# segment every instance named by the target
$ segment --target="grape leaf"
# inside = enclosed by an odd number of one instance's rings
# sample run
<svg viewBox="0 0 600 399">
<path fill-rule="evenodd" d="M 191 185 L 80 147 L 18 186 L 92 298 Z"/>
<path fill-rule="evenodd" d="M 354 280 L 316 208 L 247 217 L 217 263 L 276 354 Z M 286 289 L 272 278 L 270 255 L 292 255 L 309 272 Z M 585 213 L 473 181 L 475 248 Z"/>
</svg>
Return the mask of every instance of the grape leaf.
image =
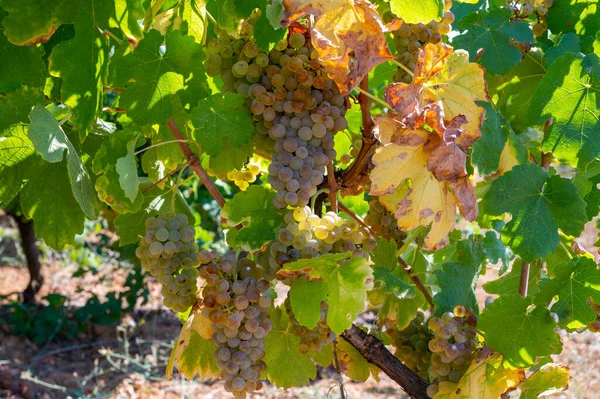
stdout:
<svg viewBox="0 0 600 399">
<path fill-rule="evenodd" d="M 202 76 L 197 68 L 201 68 L 204 55 L 201 45 L 195 42 L 193 37 L 184 35 L 179 31 L 171 31 L 164 38 L 158 30 L 151 30 L 144 37 L 133 52 L 123 55 L 115 56 L 112 62 L 114 69 L 121 70 L 122 74 L 114 78 L 113 84 L 118 85 L 123 84 L 128 79 L 132 79 L 136 82 L 126 88 L 120 95 L 120 105 L 126 109 L 133 121 L 141 125 L 152 124 L 164 124 L 175 111 L 172 99 L 175 95 L 186 90 L 192 84 L 186 80 L 192 73 L 197 80 Z M 196 99 L 204 97 L 207 93 L 199 87 L 193 87 L 188 95 L 194 95 Z M 161 49 L 163 42 L 166 48 L 164 55 Z"/>
<path fill-rule="evenodd" d="M 508 267 L 512 258 L 514 257 L 509 247 L 506 247 L 498 237 L 495 231 L 487 231 L 483 240 L 485 248 L 486 255 L 490 263 L 496 264 L 500 261 L 502 262 L 502 266 L 500 270 L 500 274 L 504 273 L 504 272 Z"/>
<path fill-rule="evenodd" d="M 207 0 L 206 5 L 207 11 L 213 16 L 217 23 L 216 25 L 230 35 L 237 37 L 239 36 L 239 27 L 241 19 L 248 17 L 250 15 L 239 15 L 239 13 L 233 12 L 237 7 L 237 3 L 246 3 L 247 1 L 242 2 L 234 0 Z"/>
<path fill-rule="evenodd" d="M 368 2 L 349 0 L 339 0 L 328 2 L 320 2 L 312 0 L 284 0 L 283 5 L 285 9 L 281 23 L 283 27 L 288 27 L 293 22 L 309 14 L 314 16 L 315 22 L 310 26 L 311 32 L 312 44 L 319 54 L 319 60 L 330 76 L 335 81 L 343 95 L 350 93 L 371 70 L 377 65 L 393 58 L 388 48 L 384 33 L 397 29 L 401 22 L 397 20 L 388 26 L 384 25 L 374 5 Z"/>
<path fill-rule="evenodd" d="M 162 213 L 170 212 L 172 208 L 177 212 L 186 214 L 190 220 L 194 220 L 194 215 L 182 194 L 179 190 L 175 197 L 175 202 L 172 206 L 172 188 L 163 190 L 156 186 L 145 192 L 153 183 L 147 178 L 141 176 L 140 181 L 140 188 L 143 193 L 143 203 L 138 211 L 133 213 L 121 214 L 114 221 L 120 241 L 120 246 L 138 242 L 141 236 L 145 231 L 145 220 L 151 216 L 156 216 Z"/>
<path fill-rule="evenodd" d="M 544 63 L 544 55 L 540 50 L 532 50 L 525 54 L 522 61 L 520 62 L 504 75 L 492 76 L 485 77 L 488 82 L 490 94 L 494 99 L 498 108 L 516 130 L 520 131 L 530 126 L 529 121 L 529 106 L 538 86 L 547 72 Z"/>
<path fill-rule="evenodd" d="M 47 41 L 52 35 L 61 22 L 55 15 L 56 8 L 63 2 L 59 0 L 40 1 L 34 0 L 25 0 L 16 2 L 12 0 L 0 0 L 0 6 L 7 13 L 2 20 L 2 24 L 5 28 L 4 33 L 10 42 L 19 45 L 33 45 Z M 32 25 L 31 21 L 37 21 Z"/>
<path fill-rule="evenodd" d="M 504 355 L 507 362 L 516 367 L 529 367 L 535 363 L 537 357 L 560 353 L 562 346 L 558 335 L 554 330 L 556 323 L 548 310 L 543 307 L 532 307 L 533 302 L 530 297 L 524 298 L 515 293 L 502 295 L 484 309 L 479 317 L 478 326 L 485 339 L 486 345 Z"/>
<path fill-rule="evenodd" d="M 45 99 L 39 90 L 23 87 L 4 96 L 0 96 L 0 206 L 7 206 L 20 190 L 26 172 L 29 167 L 35 164 L 35 151 L 31 142 L 27 135 L 28 114 L 31 108 Z"/>
<path fill-rule="evenodd" d="M 207 26 L 206 21 L 206 1 L 184 0 L 179 3 L 179 14 L 182 20 L 182 25 L 181 29 L 184 34 L 194 37 L 195 41 L 201 44 L 205 38 Z"/>
<path fill-rule="evenodd" d="M 240 147 L 250 141 L 254 135 L 254 126 L 250 112 L 242 96 L 237 94 L 225 93 L 224 95 L 220 94 L 215 94 L 206 99 L 201 99 L 198 104 L 191 112 L 191 122 L 194 128 L 193 135 L 194 139 L 200 143 L 204 152 L 213 157 L 218 156 L 223 150 L 226 143 L 233 147 Z"/>
<path fill-rule="evenodd" d="M 484 102 L 477 102 L 477 104 L 485 108 L 485 118 L 481 128 L 482 132 L 482 137 L 473 144 L 473 148 L 471 162 L 476 165 L 480 174 L 484 175 L 488 175 L 497 171 L 500 164 L 501 155 L 504 148 L 510 135 L 514 133 L 509 123 L 505 120 L 503 115 L 490 103 Z"/>
<path fill-rule="evenodd" d="M 515 389 L 525 378 L 525 373 L 523 369 L 519 368 L 514 369 L 504 366 L 502 356 L 498 354 L 490 354 L 486 351 L 473 361 L 459 382 L 455 384 L 448 381 L 444 381 L 439 384 L 439 391 L 434 397 L 434 399 L 494 398 L 500 398 L 505 393 Z"/>
<path fill-rule="evenodd" d="M 271 321 L 273 326 L 271 332 L 265 337 L 265 356 L 264 360 L 267 365 L 267 375 L 270 381 L 279 387 L 284 388 L 289 388 L 293 386 L 299 386 L 308 385 L 310 379 L 316 379 L 316 367 L 309 357 L 301 355 L 299 351 L 300 342 L 300 338 L 291 333 L 291 324 L 288 316 L 286 312 L 279 308 L 271 308 L 269 310 Z"/>
<path fill-rule="evenodd" d="M 236 148 L 229 145 L 227 137 L 224 137 L 224 143 L 223 151 L 216 157 L 210 157 L 209 162 L 209 168 L 216 173 L 225 173 L 236 169 L 240 169 L 247 163 L 249 158 L 254 154 L 254 143 L 251 141 L 246 144 Z"/>
<path fill-rule="evenodd" d="M 10 43 L 4 35 L 0 35 L 0 63 L 3 67 L 0 76 L 0 92 L 8 93 L 24 85 L 35 87 L 39 87 L 43 84 L 46 73 L 46 68 L 42 60 L 44 53 L 43 48 L 34 46 L 17 46 Z"/>
<path fill-rule="evenodd" d="M 391 295 L 399 299 L 410 299 L 416 297 L 416 291 L 415 287 L 403 281 L 401 273 L 406 273 L 398 268 L 394 271 L 379 267 L 375 267 L 374 274 L 375 283 L 378 282 L 382 291 Z"/>
<path fill-rule="evenodd" d="M 117 159 L 116 166 L 116 170 L 119 176 L 119 183 L 125 194 L 129 198 L 131 202 L 134 202 L 138 194 L 139 182 L 139 178 L 137 172 L 137 159 L 135 154 L 135 150 L 138 141 L 139 135 L 126 144 L 127 151 L 126 155 Z"/>
<path fill-rule="evenodd" d="M 518 261 L 513 262 L 511 271 L 507 274 L 495 280 L 487 282 L 482 286 L 487 293 L 501 295 L 512 293 L 519 293 L 520 279 L 522 267 L 522 262 Z M 541 268 L 535 264 L 531 264 L 530 267 L 528 291 L 528 296 L 533 297 L 539 292 L 539 282 L 541 279 Z"/>
<path fill-rule="evenodd" d="M 173 143 L 164 144 L 145 150 L 142 156 L 141 162 L 143 170 L 148 174 L 148 178 L 154 182 L 158 182 L 185 162 L 185 158 L 180 148 L 178 143 Z M 162 125 L 157 130 L 153 128 L 150 134 L 152 145 L 172 140 L 173 136 L 168 127 Z M 164 182 L 159 184 L 159 188 L 164 188 Z"/>
<path fill-rule="evenodd" d="M 579 163 L 588 163 L 600 155 L 600 134 L 598 134 L 600 114 L 597 99 L 600 94 L 600 62 L 597 57 L 589 71 L 584 67 L 583 60 L 573 53 L 566 53 L 553 62 L 546 75 L 538 87 L 532 100 L 529 109 L 532 122 L 540 124 L 545 122 L 549 117 L 553 117 L 553 123 L 544 138 L 543 147 L 544 151 L 553 153 L 559 160 L 567 162 L 575 167 Z"/>
<path fill-rule="evenodd" d="M 556 1 L 548 11 L 547 21 L 548 27 L 553 33 L 557 34 L 563 32 L 574 32 L 581 36 L 594 36 L 600 29 L 600 20 L 598 17 L 598 0 L 573 0 L 569 1 Z"/>
<path fill-rule="evenodd" d="M 353 347 L 344 339 L 342 338 L 338 340 L 336 347 L 338 353 L 339 371 L 349 377 L 352 381 L 359 382 L 364 382 L 371 376 L 371 367 L 366 359 Z"/>
<path fill-rule="evenodd" d="M 72 191 L 65 159 L 61 162 L 49 163 L 42 161 L 37 165 L 28 169 L 27 174 L 28 181 L 21 190 L 20 195 L 21 207 L 25 216 L 34 221 L 35 231 L 37 237 L 44 240 L 46 244 L 56 250 L 61 250 L 68 244 L 73 243 L 76 235 L 82 234 L 84 229 L 85 215 L 77 204 Z"/>
<path fill-rule="evenodd" d="M 183 325 L 170 357 L 166 370 L 166 377 L 170 380 L 172 376 L 174 366 L 177 365 L 179 373 L 189 379 L 193 379 L 197 373 L 202 378 L 218 378 L 220 371 L 215 360 L 214 353 L 217 349 L 216 345 L 212 342 L 210 329 L 205 329 L 210 325 L 210 321 L 203 317 L 199 308 L 193 307 L 189 316 Z"/>
<path fill-rule="evenodd" d="M 251 249 L 259 249 L 268 242 L 275 238 L 276 229 L 283 221 L 283 217 L 275 208 L 273 204 L 275 193 L 261 186 L 253 185 L 248 188 L 245 192 L 239 192 L 231 199 L 226 203 L 221 212 L 222 218 L 226 219 L 230 226 L 242 224 L 243 226 L 238 232 L 232 245 L 247 247 Z"/>
<path fill-rule="evenodd" d="M 492 74 L 502 74 L 506 73 L 521 60 L 522 54 L 516 47 L 510 45 L 510 39 L 514 39 L 520 42 L 534 42 L 533 34 L 528 23 L 511 21 L 511 11 L 505 8 L 493 8 L 489 11 L 480 10 L 470 14 L 461 19 L 458 24 L 459 29 L 468 31 L 455 37 L 452 42 L 455 47 L 468 50 L 473 60 L 479 49 L 483 48 L 484 52 L 480 59 L 480 63 Z"/>
<path fill-rule="evenodd" d="M 571 378 L 569 374 L 569 368 L 567 367 L 552 363 L 543 365 L 539 370 L 537 370 L 518 386 L 521 391 L 520 399 L 536 399 L 542 395 L 545 396 L 558 393 L 566 389 Z"/>
<path fill-rule="evenodd" d="M 291 307 L 294 311 L 294 315 L 300 324 L 311 329 L 316 327 L 321 315 L 321 310 L 320 306 L 322 301 L 327 299 L 326 287 L 324 281 L 308 281 L 305 279 L 296 279 L 292 285 L 289 294 Z"/>
<path fill-rule="evenodd" d="M 516 134 L 512 133 L 508 135 L 508 139 L 501 153 L 499 161 L 497 173 L 501 175 L 511 170 L 515 166 L 529 162 L 529 152 L 527 148 L 521 140 Z"/>
<path fill-rule="evenodd" d="M 91 179 L 86 168 L 79 155 L 66 135 L 61 127 L 56 121 L 50 112 L 41 105 L 37 105 L 31 111 L 29 115 L 31 122 L 28 128 L 28 135 L 38 153 L 47 161 L 51 163 L 59 162 L 63 160 L 63 153 L 67 150 L 66 158 L 68 169 L 69 177 L 72 187 L 72 191 L 74 196 L 84 213 L 91 219 L 97 218 L 97 199 Z"/>
<path fill-rule="evenodd" d="M 396 241 L 392 240 L 387 240 L 383 237 L 377 238 L 377 246 L 375 250 L 371 256 L 371 258 L 376 268 L 380 268 L 385 269 L 392 271 L 398 268 L 397 249 L 397 245 Z"/>
<path fill-rule="evenodd" d="M 566 234 L 577 236 L 581 233 L 587 220 L 585 213 L 585 203 L 580 197 L 575 186 L 572 182 L 557 175 L 549 177 L 546 171 L 537 165 L 532 163 L 516 166 L 509 172 L 495 180 L 483 200 L 483 206 L 490 215 L 500 215 L 506 212 L 512 213 L 512 220 L 504 226 L 501 232 L 503 243 L 509 246 L 527 262 L 539 257 L 543 257 L 554 251 L 559 242 L 558 227 Z"/>
<path fill-rule="evenodd" d="M 127 156 L 127 144 L 138 137 L 138 146 L 143 143 L 144 138 L 139 136 L 137 132 L 128 129 L 124 129 L 116 132 L 109 136 L 108 140 L 104 142 L 99 150 L 96 154 L 93 163 L 93 172 L 98 175 L 95 186 L 101 200 L 109 205 L 119 213 L 124 213 L 137 212 L 145 200 L 139 191 L 133 202 L 126 194 L 119 183 L 120 177 L 116 167 L 118 159 Z"/>
<path fill-rule="evenodd" d="M 557 58 L 568 52 L 575 53 L 581 52 L 581 39 L 575 34 L 570 32 L 565 35 L 561 36 L 556 46 L 550 48 L 546 50 L 545 57 L 545 65 L 547 69 Z"/>
<path fill-rule="evenodd" d="M 590 221 L 599 214 L 600 210 L 600 189 L 597 188 L 600 183 L 600 172 L 592 176 L 591 176 L 587 182 L 591 186 L 589 190 L 583 197 L 583 199 L 586 203 L 586 212 L 588 221 Z M 584 168 L 580 168 L 576 177 L 579 175 L 579 171 Z M 596 163 L 596 164 L 600 166 L 600 163 Z"/>
<path fill-rule="evenodd" d="M 441 290 L 433 296 L 433 301 L 435 305 L 435 314 L 440 315 L 445 312 L 452 311 L 456 305 L 462 305 L 471 308 L 477 313 L 478 311 L 478 306 L 475 294 L 475 289 L 485 255 L 483 251 L 483 246 L 479 239 L 473 237 L 473 239 L 459 241 L 456 245 L 456 250 L 452 256 L 447 258 L 441 269 L 434 272 L 437 278 L 437 284 Z"/>
<path fill-rule="evenodd" d="M 417 2 L 410 0 L 389 0 L 390 8 L 391 12 L 400 17 L 407 23 L 415 24 L 418 23 L 422 23 L 426 24 L 432 20 L 439 20 L 443 15 L 444 8 L 443 7 L 443 2 L 438 0 L 426 0 Z"/>
<path fill-rule="evenodd" d="M 325 254 L 316 259 L 302 259 L 287 264 L 277 273 L 281 275 L 302 273 L 307 275 L 308 281 L 304 290 L 305 295 L 312 295 L 326 299 L 328 306 L 327 321 L 332 331 L 339 333 L 350 327 L 357 314 L 363 310 L 368 291 L 372 289 L 373 283 L 372 270 L 361 256 L 349 259 L 350 253 L 344 254 Z M 318 310 L 315 301 L 310 304 L 303 302 L 296 303 L 296 308 L 292 303 L 292 311 L 300 313 L 304 313 L 304 307 L 310 306 Z M 290 290 L 290 296 L 295 289 L 295 281 Z"/>
<path fill-rule="evenodd" d="M 596 303 L 600 303 L 600 271 L 593 259 L 581 257 L 569 262 L 556 265 L 552 270 L 554 275 L 553 279 L 543 278 L 539 286 L 539 292 L 534 299 L 537 306 L 548 305 L 555 298 L 559 298 L 551 305 L 551 310 L 559 316 L 559 325 L 569 330 L 573 330 L 582 327 L 596 319 L 595 311 L 586 303 L 590 297 Z"/>
</svg>

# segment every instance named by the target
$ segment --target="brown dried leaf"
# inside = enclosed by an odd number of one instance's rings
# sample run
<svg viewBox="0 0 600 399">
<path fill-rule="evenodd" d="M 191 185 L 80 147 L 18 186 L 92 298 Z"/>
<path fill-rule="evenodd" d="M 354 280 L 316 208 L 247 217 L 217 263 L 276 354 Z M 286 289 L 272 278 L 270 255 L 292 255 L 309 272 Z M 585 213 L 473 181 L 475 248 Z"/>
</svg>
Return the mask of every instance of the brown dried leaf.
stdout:
<svg viewBox="0 0 600 399">
<path fill-rule="evenodd" d="M 282 26 L 286 27 L 298 19 L 306 15 L 314 15 L 315 21 L 311 28 L 312 43 L 319 54 L 319 60 L 330 76 L 337 84 L 342 94 L 346 95 L 359 84 L 362 79 L 378 64 L 393 58 L 388 48 L 384 33 L 398 28 L 401 23 L 398 19 L 388 26 L 384 25 L 374 5 L 367 1 L 361 0 L 338 0 L 326 1 L 304 0 L 284 0 L 283 5 L 285 9 L 282 21 Z"/>
</svg>

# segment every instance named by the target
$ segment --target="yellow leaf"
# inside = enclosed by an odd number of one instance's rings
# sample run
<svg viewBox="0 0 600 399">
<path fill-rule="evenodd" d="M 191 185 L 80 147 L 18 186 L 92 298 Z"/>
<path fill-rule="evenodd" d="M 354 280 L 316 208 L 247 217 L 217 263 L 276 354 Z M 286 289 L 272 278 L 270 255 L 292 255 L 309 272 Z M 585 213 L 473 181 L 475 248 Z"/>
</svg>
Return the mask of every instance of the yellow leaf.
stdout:
<svg viewBox="0 0 600 399">
<path fill-rule="evenodd" d="M 487 357 L 475 359 L 459 382 L 453 383 L 446 381 L 440 383 L 438 392 L 433 399 L 498 399 L 505 393 L 515 389 L 525 378 L 524 370 L 520 368 L 514 369 L 503 367 L 503 357 L 499 354 L 493 354 Z"/>
<path fill-rule="evenodd" d="M 363 382 L 368 379 L 373 370 L 375 377 L 377 374 L 377 369 L 372 369 L 367 361 L 358 351 L 342 338 L 338 342 L 336 346 L 340 367 L 340 371 L 354 381 Z"/>
<path fill-rule="evenodd" d="M 188 379 L 193 379 L 197 373 L 201 378 L 219 378 L 219 371 L 214 358 L 214 352 L 217 348 L 211 339 L 212 333 L 210 326 L 211 322 L 201 314 L 201 307 L 195 306 L 182 328 L 179 337 L 176 342 L 167 365 L 166 374 L 167 379 L 171 379 L 174 366 L 177 365 L 179 372 Z"/>
<path fill-rule="evenodd" d="M 455 141 L 464 148 L 469 147 L 471 143 L 481 136 L 480 128 L 485 115 L 485 109 L 474 102 L 477 101 L 488 101 L 487 88 L 484 78 L 484 68 L 478 64 L 469 62 L 469 54 L 462 50 L 457 50 L 447 56 L 442 69 L 423 84 L 422 101 L 426 103 L 442 102 L 446 120 L 448 120 L 460 115 L 466 116 L 467 124 L 463 126 L 464 133 Z"/>
<path fill-rule="evenodd" d="M 293 22 L 308 14 L 313 15 L 315 20 L 311 27 L 311 40 L 314 47 L 319 52 L 319 60 L 330 76 L 336 83 L 343 95 L 347 95 L 378 64 L 393 58 L 388 48 L 384 33 L 398 28 L 401 23 L 398 19 L 389 26 L 384 25 L 374 5 L 367 1 L 361 0 L 336 0 L 328 1 L 306 0 L 283 0 L 284 10 L 282 25 L 287 27 Z"/>
<path fill-rule="evenodd" d="M 520 399 L 534 399 L 542 395 L 546 396 L 547 395 L 555 394 L 562 391 L 567 387 L 571 377 L 569 375 L 569 368 L 565 366 L 561 366 L 557 364 L 551 363 L 543 366 L 529 377 L 519 387 L 522 393 L 521 394 Z"/>
</svg>

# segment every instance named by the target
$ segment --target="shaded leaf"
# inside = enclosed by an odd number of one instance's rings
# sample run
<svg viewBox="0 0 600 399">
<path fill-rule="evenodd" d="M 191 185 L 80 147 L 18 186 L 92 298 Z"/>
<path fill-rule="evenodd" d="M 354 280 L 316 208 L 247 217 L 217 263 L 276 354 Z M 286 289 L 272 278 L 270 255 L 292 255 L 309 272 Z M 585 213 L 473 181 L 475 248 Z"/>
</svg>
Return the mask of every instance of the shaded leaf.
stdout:
<svg viewBox="0 0 600 399">
<path fill-rule="evenodd" d="M 553 363 L 549 363 L 544 365 L 525 380 L 519 386 L 521 393 L 520 399 L 534 399 L 539 397 L 558 393 L 566 389 L 571 378 L 569 374 L 569 368 L 565 366 L 561 366 Z"/>
</svg>

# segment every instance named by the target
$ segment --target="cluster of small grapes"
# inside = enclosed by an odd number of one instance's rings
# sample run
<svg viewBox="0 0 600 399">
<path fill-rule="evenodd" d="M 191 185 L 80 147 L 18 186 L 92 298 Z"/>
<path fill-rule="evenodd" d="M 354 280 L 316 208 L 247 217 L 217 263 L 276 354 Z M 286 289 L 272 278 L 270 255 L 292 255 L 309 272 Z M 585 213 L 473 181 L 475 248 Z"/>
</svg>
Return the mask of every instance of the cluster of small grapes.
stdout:
<svg viewBox="0 0 600 399">
<path fill-rule="evenodd" d="M 327 323 L 327 312 L 328 306 L 326 302 L 322 300 L 321 305 L 320 318 L 315 327 L 311 329 L 301 325 L 297 320 L 292 312 L 288 297 L 284 303 L 285 308 L 292 324 L 291 333 L 300 338 L 299 352 L 304 355 L 310 351 L 319 352 L 325 347 L 330 344 L 335 340 L 336 335 L 330 328 Z"/>
<path fill-rule="evenodd" d="M 145 222 L 146 231 L 136 251 L 136 255 L 141 261 L 142 267 L 156 277 L 162 285 L 163 304 L 177 312 L 183 312 L 196 302 L 198 269 L 197 253 L 199 249 L 194 239 L 195 231 L 194 227 L 188 225 L 188 217 L 184 214 L 162 214 L 156 218 L 150 216 Z"/>
<path fill-rule="evenodd" d="M 352 220 L 345 219 L 333 212 L 328 212 L 321 218 L 311 211 L 310 206 L 296 208 L 286 213 L 283 218 L 286 226 L 279 229 L 276 234 L 276 241 L 269 247 L 269 262 L 272 274 L 276 272 L 286 263 L 295 261 L 299 259 L 311 259 L 327 253 L 340 253 L 351 252 L 354 257 L 360 256 L 370 261 L 370 254 L 375 250 L 376 242 L 371 239 L 367 230 Z"/>
<path fill-rule="evenodd" d="M 358 138 L 355 138 L 359 136 L 355 136 L 352 143 L 349 153 L 345 154 L 342 154 L 339 159 L 339 162 L 344 165 L 349 165 L 353 158 L 355 159 L 358 155 L 361 149 L 363 144 L 362 139 Z"/>
<path fill-rule="evenodd" d="M 281 209 L 291 206 L 304 206 L 308 204 L 310 197 L 316 193 L 317 187 L 324 179 L 327 164 L 336 157 L 333 134 L 347 128 L 345 100 L 334 83 L 321 67 L 316 50 L 310 50 L 303 34 L 294 31 L 287 40 L 283 40 L 267 54 L 261 51 L 254 41 L 241 39 L 233 40 L 225 35 L 218 40 L 211 41 L 208 46 L 210 54 L 206 62 L 208 74 L 212 76 L 221 75 L 224 85 L 222 90 L 240 94 L 245 98 L 255 121 L 255 147 L 259 152 L 272 156 L 272 163 L 269 168 L 269 182 L 278 193 L 274 201 L 276 206 Z"/>
<path fill-rule="evenodd" d="M 409 70 L 414 71 L 420 50 L 428 43 L 437 44 L 442 43 L 443 35 L 447 35 L 452 29 L 451 25 L 454 21 L 454 14 L 450 11 L 451 1 L 446 1 L 444 15 L 441 21 L 433 20 L 426 24 L 420 23 L 413 24 L 405 23 L 394 33 L 394 41 L 397 51 L 396 60 L 407 67 Z M 394 78 L 395 81 L 409 83 L 412 81 L 412 77 L 403 69 L 399 68 Z"/>
<path fill-rule="evenodd" d="M 410 322 L 409 326 L 402 330 L 394 328 L 390 328 L 385 332 L 393 339 L 396 350 L 395 356 L 400 360 L 408 367 L 424 379 L 428 380 L 428 369 L 431 363 L 431 358 L 432 354 L 428 348 L 428 342 L 433 338 L 431 333 L 424 322 L 425 317 L 423 313 L 419 312 L 413 321 Z"/>
<path fill-rule="evenodd" d="M 246 398 L 246 393 L 262 389 L 261 373 L 265 371 L 266 365 L 263 359 L 265 355 L 265 337 L 270 331 L 272 326 L 267 309 L 271 306 L 271 298 L 264 293 L 269 289 L 269 282 L 262 278 L 262 268 L 247 258 L 236 260 L 235 254 L 231 252 L 221 256 L 217 251 L 199 251 L 198 260 L 202 265 L 199 275 L 207 282 L 202 290 L 203 307 L 202 314 L 211 321 L 212 340 L 218 349 L 214 353 L 217 365 L 221 370 L 221 376 L 225 381 L 225 389 L 233 394 L 235 398 Z"/>
<path fill-rule="evenodd" d="M 437 317 L 430 318 L 428 324 L 435 337 L 429 341 L 428 348 L 432 352 L 429 373 L 431 384 L 426 391 L 431 398 L 438 392 L 440 383 L 445 382 L 444 385 L 458 383 L 474 359 L 478 348 L 476 338 L 477 334 L 476 330 L 477 318 L 472 310 L 459 305 L 454 308 L 454 312 L 445 312 L 441 318 Z"/>
<path fill-rule="evenodd" d="M 590 299 L 586 302 L 590 305 L 596 314 L 596 319 L 593 321 L 587 324 L 588 329 L 592 332 L 600 332 L 600 305 L 597 304 Z"/>
<path fill-rule="evenodd" d="M 513 16 L 512 21 L 516 22 L 525 19 L 529 19 L 533 23 L 532 28 L 535 36 L 540 36 L 548 29 L 546 19 L 548 11 L 554 4 L 554 0 L 519 0 L 515 1 L 507 1 L 507 8 L 513 11 Z M 521 50 L 521 47 L 526 45 L 515 41 L 514 45 Z"/>
<path fill-rule="evenodd" d="M 233 181 L 235 185 L 243 191 L 247 189 L 251 183 L 255 182 L 260 171 L 260 166 L 256 163 L 254 161 L 250 161 L 242 170 L 234 170 L 232 171 L 219 173 L 209 168 L 207 172 L 209 176 L 216 177 L 221 180 L 226 181 Z"/>
<path fill-rule="evenodd" d="M 397 226 L 396 220 L 393 214 L 386 209 L 377 199 L 369 200 L 369 210 L 365 218 L 365 222 L 370 228 L 374 235 L 388 238 L 394 240 L 400 247 L 406 237 L 406 233 L 399 229 Z"/>
</svg>

